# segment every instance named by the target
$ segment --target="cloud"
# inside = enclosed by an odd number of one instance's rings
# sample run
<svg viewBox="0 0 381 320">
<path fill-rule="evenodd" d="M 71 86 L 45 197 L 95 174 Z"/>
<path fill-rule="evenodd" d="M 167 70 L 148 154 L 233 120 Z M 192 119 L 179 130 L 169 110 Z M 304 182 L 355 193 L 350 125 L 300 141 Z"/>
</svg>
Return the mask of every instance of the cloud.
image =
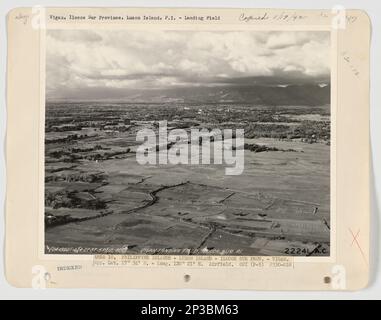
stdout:
<svg viewBox="0 0 381 320">
<path fill-rule="evenodd" d="M 292 47 L 297 46 L 299 47 L 310 41 L 310 40 L 309 36 L 308 38 L 305 33 L 288 32 L 288 33 L 283 32 L 283 33 L 271 34 L 267 41 L 267 48 L 272 49 L 283 49 Z"/>
<path fill-rule="evenodd" d="M 102 41 L 102 37 L 99 35 L 91 31 L 83 30 L 79 31 L 75 30 L 67 30 L 63 31 L 59 30 L 50 30 L 49 32 L 49 36 L 58 40 L 65 42 L 98 42 Z"/>
<path fill-rule="evenodd" d="M 330 69 L 329 61 L 330 41 L 328 32 L 301 32 L 297 31 L 275 32 L 243 31 L 232 32 L 154 31 L 156 32 L 101 30 L 92 31 L 84 30 L 47 30 L 46 86 L 48 99 L 65 98 L 67 93 L 85 91 L 89 88 L 113 88 L 117 90 L 146 89 L 157 89 L 175 86 L 226 85 L 249 84 L 266 78 L 266 83 L 271 83 L 271 78 L 277 86 L 276 80 L 282 78 L 282 84 L 289 79 L 293 81 L 318 81 L 318 79 L 329 79 Z"/>
</svg>

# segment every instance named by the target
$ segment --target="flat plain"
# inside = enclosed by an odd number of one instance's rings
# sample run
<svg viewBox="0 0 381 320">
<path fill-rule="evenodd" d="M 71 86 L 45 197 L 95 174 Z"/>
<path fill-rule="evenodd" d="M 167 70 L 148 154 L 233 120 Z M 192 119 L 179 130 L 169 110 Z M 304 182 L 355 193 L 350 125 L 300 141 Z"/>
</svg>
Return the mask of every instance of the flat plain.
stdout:
<svg viewBox="0 0 381 320">
<path fill-rule="evenodd" d="M 329 256 L 330 246 L 330 106 L 258 106 L 228 103 L 204 104 L 159 103 L 123 103 L 61 102 L 47 103 L 45 133 L 45 252 L 49 254 L 74 253 L 115 253 L 122 247 L 132 254 L 276 255 Z M 225 175 L 225 164 L 198 165 L 139 165 L 136 160 L 136 133 L 145 127 L 157 131 L 160 120 L 168 120 L 168 129 L 227 128 L 245 130 L 244 172 L 237 176 Z M 184 148 L 189 143 L 181 141 Z"/>
</svg>

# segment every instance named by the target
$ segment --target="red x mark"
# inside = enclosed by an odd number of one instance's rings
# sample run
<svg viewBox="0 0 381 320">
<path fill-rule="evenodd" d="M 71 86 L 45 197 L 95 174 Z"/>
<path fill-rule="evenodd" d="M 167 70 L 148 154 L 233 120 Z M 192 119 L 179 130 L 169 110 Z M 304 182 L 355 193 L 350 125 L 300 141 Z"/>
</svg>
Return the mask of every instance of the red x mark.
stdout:
<svg viewBox="0 0 381 320">
<path fill-rule="evenodd" d="M 356 236 L 353 231 L 349 228 L 349 230 L 351 234 L 353 239 L 351 245 L 352 247 L 355 242 L 360 251 L 365 263 L 368 264 L 367 261 L 367 260 L 363 251 L 360 245 L 358 240 L 360 232 L 360 229 L 358 229 L 357 234 L 356 232 Z"/>
<path fill-rule="evenodd" d="M 351 245 L 352 247 L 354 243 L 357 242 L 357 238 L 359 237 L 360 229 L 357 231 L 356 235 L 354 235 L 351 229 L 349 229 L 352 235 L 353 239 Z"/>
</svg>

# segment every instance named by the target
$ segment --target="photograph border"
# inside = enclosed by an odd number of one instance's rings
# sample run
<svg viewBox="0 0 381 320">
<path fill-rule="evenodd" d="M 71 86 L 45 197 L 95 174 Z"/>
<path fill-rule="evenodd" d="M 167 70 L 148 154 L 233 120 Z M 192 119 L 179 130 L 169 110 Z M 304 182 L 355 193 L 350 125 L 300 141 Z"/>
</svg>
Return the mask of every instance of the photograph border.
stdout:
<svg viewBox="0 0 381 320">
<path fill-rule="evenodd" d="M 47 285 L 51 287 L 84 287 L 177 288 L 206 288 L 276 290 L 356 290 L 366 286 L 369 278 L 369 188 L 369 86 L 369 55 L 370 23 L 369 18 L 363 11 L 351 10 L 346 13 L 358 19 L 356 27 L 348 26 L 349 33 L 339 30 L 331 30 L 331 19 L 319 16 L 322 10 L 288 10 L 306 13 L 309 17 L 309 22 L 319 28 L 328 28 L 332 31 L 331 42 L 336 33 L 337 55 L 332 57 L 331 77 L 331 123 L 335 124 L 331 144 L 331 170 L 335 169 L 335 174 L 331 176 L 331 217 L 331 229 L 335 231 L 335 237 L 331 238 L 331 256 L 333 261 L 318 261 L 319 257 L 314 257 L 312 262 L 304 263 L 299 258 L 293 258 L 293 267 L 288 269 L 226 268 L 207 268 L 203 267 L 198 270 L 186 267 L 172 268 L 165 267 L 141 268 L 94 268 L 90 262 L 75 254 L 74 260 L 60 259 L 55 254 L 52 260 L 41 254 L 39 246 L 43 244 L 40 233 L 41 219 L 38 219 L 38 242 L 35 238 L 34 219 L 43 212 L 41 205 L 44 192 L 42 183 L 44 162 L 41 158 L 39 152 L 31 151 L 29 144 L 41 147 L 44 143 L 41 134 L 41 113 L 37 116 L 39 124 L 32 126 L 22 118 L 16 124 L 16 113 L 23 111 L 42 111 L 41 83 L 39 83 L 39 103 L 35 104 L 36 94 L 33 86 L 24 92 L 24 96 L 17 95 L 21 69 L 26 72 L 26 80 L 35 79 L 37 75 L 29 71 L 36 70 L 34 57 L 35 49 L 41 51 L 41 38 L 36 37 L 36 31 L 21 25 L 16 17 L 30 14 L 32 8 L 17 8 L 8 15 L 8 33 L 10 38 L 8 63 L 16 66 L 8 75 L 8 115 L 7 158 L 8 168 L 7 189 L 6 254 L 7 280 L 13 284 L 21 286 L 29 286 L 32 275 L 28 267 L 44 263 L 54 278 Z M 228 16 L 235 15 L 240 11 L 257 12 L 281 12 L 286 10 L 277 9 L 184 9 L 133 8 L 128 10 L 140 13 L 149 12 L 180 12 L 188 10 L 195 12 L 212 10 Z M 343 157 L 349 155 L 349 147 L 345 145 L 343 135 L 352 129 L 348 127 L 354 117 L 359 123 L 357 136 L 352 145 L 359 150 L 344 164 Z M 24 173 L 30 173 L 25 180 L 25 190 L 31 190 L 38 181 L 37 193 L 40 198 L 36 202 L 29 193 L 25 195 L 25 203 L 18 203 L 14 185 L 22 183 Z M 335 268 L 341 266 L 347 269 L 346 287 L 334 287 L 334 283 L 323 282 L 323 275 L 335 275 Z M 353 55 L 353 63 L 361 72 L 359 78 L 354 78 L 352 70 L 345 65 L 341 55 L 342 51 L 349 49 Z M 18 172 L 18 160 L 13 163 L 25 145 L 28 156 L 33 160 Z M 17 224 L 22 219 L 31 224 L 31 231 L 21 239 L 17 237 Z M 76 273 L 61 273 L 56 271 L 57 266 L 78 263 L 83 269 Z M 36 134 L 20 143 L 17 129 L 18 125 L 26 125 L 26 132 L 38 133 L 38 141 L 34 141 Z M 21 62 L 19 56 L 16 52 L 17 44 L 22 50 L 32 44 L 31 61 Z M 360 241 L 362 249 L 351 245 L 354 241 L 347 229 L 351 227 L 362 229 Z M 65 11 L 101 10 L 104 8 L 54 8 Z M 194 280 L 186 284 L 183 278 L 184 272 L 191 272 Z M 345 168 L 351 169 L 347 173 L 354 184 L 345 184 Z M 22 254 L 14 251 L 23 246 L 25 250 L 26 260 L 21 260 Z M 347 113 L 345 114 L 337 109 L 345 104 Z M 29 208 L 30 216 L 26 217 L 22 208 Z M 29 107 L 22 106 L 22 102 L 31 99 Z M 229 276 L 229 281 L 221 282 L 221 278 Z M 31 171 L 38 163 L 37 174 Z M 348 197 L 348 203 L 343 203 L 343 197 Z M 26 230 L 26 226 L 21 224 L 21 232 Z M 354 109 L 355 104 L 360 104 L 362 108 Z M 18 142 L 10 148 L 10 141 Z M 355 96 L 354 88 L 361 89 Z M 114 8 L 115 12 L 127 8 Z M 337 75 L 332 74 L 336 65 Z M 291 28 L 300 29 L 300 24 Z M 357 170 L 353 170 L 353 166 L 360 166 Z M 324 10 L 329 18 L 330 11 Z M 286 275 L 289 281 L 282 281 Z M 338 114 L 334 115 L 333 105 Z M 202 280 L 209 276 L 207 283 Z M 33 207 L 38 203 L 38 211 Z M 247 282 L 241 281 L 245 275 Z M 248 24 L 241 27 L 247 30 Z M 38 69 L 41 77 L 41 64 Z M 37 58 L 41 62 L 41 53 Z M 332 178 L 336 180 L 332 187 Z M 358 210 L 364 211 L 358 216 Z M 86 278 L 77 277 L 86 274 Z M 127 278 L 120 279 L 121 274 Z M 355 193 L 358 199 L 352 198 Z M 37 154 L 38 161 L 33 157 Z M 17 34 L 19 38 L 12 38 Z"/>
</svg>

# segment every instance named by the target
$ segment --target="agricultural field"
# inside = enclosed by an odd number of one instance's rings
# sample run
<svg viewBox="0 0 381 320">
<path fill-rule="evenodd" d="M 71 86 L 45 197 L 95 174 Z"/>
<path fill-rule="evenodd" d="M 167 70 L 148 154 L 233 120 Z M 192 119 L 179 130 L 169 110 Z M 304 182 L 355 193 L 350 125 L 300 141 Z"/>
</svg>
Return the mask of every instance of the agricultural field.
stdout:
<svg viewBox="0 0 381 320">
<path fill-rule="evenodd" d="M 74 253 L 116 253 L 122 247 L 132 254 L 178 254 L 327 256 L 330 252 L 330 106 L 262 106 L 228 103 L 205 104 L 159 103 L 63 103 L 47 103 L 45 130 L 45 252 L 49 254 Z M 168 121 L 169 129 L 245 129 L 244 171 L 241 175 L 229 176 L 225 174 L 225 164 L 198 165 L 140 165 L 136 160 L 136 149 L 142 143 L 135 141 L 138 130 L 146 128 L 158 131 L 158 121 Z M 188 147 L 188 142 L 178 141 L 184 147 Z M 211 148 L 215 142 L 211 139 Z"/>
</svg>

